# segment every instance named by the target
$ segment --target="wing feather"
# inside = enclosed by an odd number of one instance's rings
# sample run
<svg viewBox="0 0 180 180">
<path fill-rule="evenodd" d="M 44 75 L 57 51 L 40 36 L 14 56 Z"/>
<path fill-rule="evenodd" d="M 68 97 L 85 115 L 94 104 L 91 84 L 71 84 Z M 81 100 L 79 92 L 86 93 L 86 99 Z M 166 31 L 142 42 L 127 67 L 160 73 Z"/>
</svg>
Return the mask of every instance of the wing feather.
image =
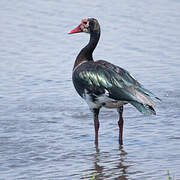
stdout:
<svg viewBox="0 0 180 180">
<path fill-rule="evenodd" d="M 83 94 L 85 90 L 95 95 L 99 95 L 104 94 L 106 90 L 109 92 L 109 97 L 115 100 L 128 101 L 134 101 L 151 106 L 155 106 L 152 100 L 148 97 L 149 95 L 148 93 L 143 91 L 143 89 L 139 90 L 142 86 L 141 87 L 140 83 L 125 70 L 117 66 L 111 64 L 105 61 L 98 61 L 96 62 L 90 62 L 84 63 L 75 70 L 73 74 L 73 82 L 75 87 L 79 94 L 83 97 Z"/>
</svg>

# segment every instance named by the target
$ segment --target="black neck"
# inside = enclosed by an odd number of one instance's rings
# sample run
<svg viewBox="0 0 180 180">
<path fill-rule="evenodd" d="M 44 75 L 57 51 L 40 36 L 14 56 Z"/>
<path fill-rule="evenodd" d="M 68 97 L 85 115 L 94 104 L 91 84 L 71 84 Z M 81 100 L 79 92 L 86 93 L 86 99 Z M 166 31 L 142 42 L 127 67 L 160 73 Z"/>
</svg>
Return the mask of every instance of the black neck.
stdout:
<svg viewBox="0 0 180 180">
<path fill-rule="evenodd" d="M 95 32 L 91 32 L 90 35 L 90 39 L 88 44 L 82 49 L 78 55 L 74 64 L 74 68 L 73 69 L 79 64 L 83 61 L 93 61 L 93 52 L 96 47 L 100 37 L 100 30 L 99 32 L 97 31 L 93 31 Z"/>
</svg>

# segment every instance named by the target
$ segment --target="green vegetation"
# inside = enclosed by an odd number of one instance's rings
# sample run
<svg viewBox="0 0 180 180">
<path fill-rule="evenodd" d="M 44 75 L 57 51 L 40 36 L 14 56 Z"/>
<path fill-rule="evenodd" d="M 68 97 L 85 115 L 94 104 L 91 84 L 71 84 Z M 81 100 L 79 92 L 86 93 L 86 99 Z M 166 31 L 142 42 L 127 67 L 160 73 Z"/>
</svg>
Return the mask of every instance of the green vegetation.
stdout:
<svg viewBox="0 0 180 180">
<path fill-rule="evenodd" d="M 174 174 L 172 178 L 168 169 L 167 172 L 168 180 L 176 180 Z"/>
<path fill-rule="evenodd" d="M 167 172 L 168 180 L 172 180 L 172 178 L 170 176 L 169 170 L 167 170 Z"/>
<path fill-rule="evenodd" d="M 96 174 L 96 172 L 91 179 L 91 180 L 95 180 Z"/>
</svg>

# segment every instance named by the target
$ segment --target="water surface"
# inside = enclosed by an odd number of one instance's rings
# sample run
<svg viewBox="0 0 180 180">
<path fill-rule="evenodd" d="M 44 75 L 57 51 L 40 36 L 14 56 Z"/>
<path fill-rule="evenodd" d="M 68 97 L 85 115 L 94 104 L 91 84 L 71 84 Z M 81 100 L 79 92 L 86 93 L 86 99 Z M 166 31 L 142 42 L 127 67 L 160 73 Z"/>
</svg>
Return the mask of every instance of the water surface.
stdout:
<svg viewBox="0 0 180 180">
<path fill-rule="evenodd" d="M 95 174 L 98 179 L 147 180 L 167 179 L 166 170 L 169 169 L 170 173 L 180 179 L 180 66 L 180 4 L 179 0 L 141 1 L 106 1 L 89 2 L 81 0 L 74 1 L 56 0 L 31 0 L 23 1 L 14 0 L 0 2 L 0 78 L 1 85 L 0 92 L 0 179 L 72 179 L 90 179 Z M 142 84 L 164 100 L 156 106 L 157 116 L 143 116 L 133 106 L 126 105 L 124 112 L 124 145 L 121 149 L 118 144 L 118 128 L 117 124 L 118 116 L 117 111 L 104 109 L 100 112 L 100 133 L 99 146 L 95 147 L 93 140 L 94 134 L 92 115 L 84 101 L 77 95 L 72 84 L 71 77 L 72 69 L 75 58 L 82 47 L 86 45 L 89 38 L 88 34 L 67 35 L 67 32 L 80 23 L 81 19 L 87 17 L 94 17 L 98 19 L 101 25 L 102 35 L 94 55 L 94 59 L 105 59 L 126 69 L 134 75 Z"/>
</svg>

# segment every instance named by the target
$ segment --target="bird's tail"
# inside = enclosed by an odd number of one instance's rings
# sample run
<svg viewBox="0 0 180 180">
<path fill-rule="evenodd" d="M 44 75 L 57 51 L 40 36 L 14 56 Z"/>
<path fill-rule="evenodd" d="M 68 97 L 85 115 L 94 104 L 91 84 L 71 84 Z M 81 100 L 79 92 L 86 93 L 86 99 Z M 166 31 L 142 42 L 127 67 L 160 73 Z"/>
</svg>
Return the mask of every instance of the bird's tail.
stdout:
<svg viewBox="0 0 180 180">
<path fill-rule="evenodd" d="M 147 115 L 151 114 L 156 115 L 156 113 L 154 109 L 151 105 L 145 104 L 140 103 L 136 101 L 131 101 L 130 103 L 134 106 L 142 113 Z"/>
<path fill-rule="evenodd" d="M 148 96 L 154 97 L 155 98 L 161 101 L 161 99 L 159 98 L 151 92 L 150 91 L 146 89 L 141 86 L 142 87 L 136 87 L 135 89 Z"/>
</svg>

